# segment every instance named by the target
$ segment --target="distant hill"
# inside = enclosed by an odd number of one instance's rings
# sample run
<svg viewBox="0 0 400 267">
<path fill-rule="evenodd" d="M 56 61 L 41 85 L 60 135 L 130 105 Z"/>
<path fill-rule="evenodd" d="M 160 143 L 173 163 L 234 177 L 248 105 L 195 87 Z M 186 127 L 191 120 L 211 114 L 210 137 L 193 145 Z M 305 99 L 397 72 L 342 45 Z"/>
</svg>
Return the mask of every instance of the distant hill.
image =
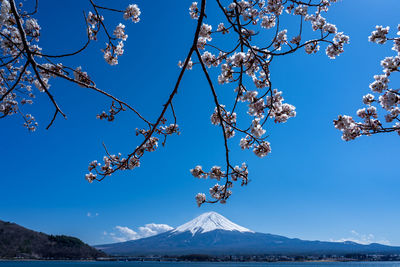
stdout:
<svg viewBox="0 0 400 267">
<path fill-rule="evenodd" d="M 343 255 L 351 253 L 376 254 L 400 254 L 400 247 L 395 247 L 378 244 L 374 244 L 364 245 L 352 242 L 338 242 L 308 241 L 271 234 L 257 233 L 234 223 L 217 213 L 213 212 L 209 212 L 201 215 L 193 220 L 180 226 L 173 230 L 157 235 L 141 239 L 118 243 L 94 246 L 111 255 L 130 256 L 167 255 L 174 256 L 196 254 L 202 254 L 218 256 L 227 255 L 285 255 L 289 256 L 298 255 Z"/>
<path fill-rule="evenodd" d="M 0 220 L 0 258 L 19 258 L 42 259 L 94 259 L 94 258 L 106 256 L 106 254 L 91 247 L 77 238 L 63 235 L 49 235 L 27 229 L 14 223 L 6 222 Z"/>
</svg>

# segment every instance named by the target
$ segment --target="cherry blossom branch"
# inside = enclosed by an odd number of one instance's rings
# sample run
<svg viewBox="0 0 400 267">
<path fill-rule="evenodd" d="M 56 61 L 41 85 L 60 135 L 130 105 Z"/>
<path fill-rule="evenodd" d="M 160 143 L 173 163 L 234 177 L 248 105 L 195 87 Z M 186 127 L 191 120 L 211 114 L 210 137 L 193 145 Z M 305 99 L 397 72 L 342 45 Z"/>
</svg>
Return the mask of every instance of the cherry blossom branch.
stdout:
<svg viewBox="0 0 400 267">
<path fill-rule="evenodd" d="M 46 93 L 56 110 L 49 124 L 46 129 L 52 126 L 58 114 L 66 117 L 57 103 L 53 95 L 49 90 L 50 85 L 47 80 L 52 77 L 61 77 L 77 84 L 83 87 L 87 87 L 94 84 L 86 73 L 82 71 L 80 67 L 73 69 L 62 65 L 53 63 L 40 65 L 36 60 L 42 58 L 50 62 L 49 58 L 60 58 L 73 56 L 80 53 L 86 49 L 93 37 L 90 33 L 88 23 L 89 19 L 84 15 L 86 26 L 88 30 L 88 41 L 79 49 L 71 53 L 56 55 L 50 55 L 41 52 L 42 49 L 35 43 L 39 41 L 40 31 L 40 27 L 35 19 L 31 18 L 31 15 L 35 14 L 38 8 L 38 1 L 35 1 L 35 10 L 29 13 L 24 11 L 21 15 L 17 10 L 15 0 L 3 0 L 1 3 L 1 12 L 0 16 L 1 26 L 6 29 L 0 32 L 0 35 L 3 39 L 2 47 L 5 57 L 2 58 L 2 66 L 11 74 L 7 77 L 2 76 L 0 83 L 0 111 L 3 115 L 0 118 L 4 118 L 10 115 L 17 113 L 23 114 L 18 105 L 32 104 L 34 96 L 32 91 L 31 84 L 38 88 L 42 92 Z M 113 46 L 112 51 L 106 49 L 105 55 L 105 59 L 111 63 L 115 64 L 117 55 L 122 55 L 123 51 L 123 44 L 121 40 L 117 46 Z M 118 10 L 119 14 L 122 12 L 125 19 L 131 19 L 135 22 L 139 21 L 140 11 L 136 5 L 131 5 L 124 11 Z M 99 89 L 94 86 L 90 86 L 94 90 L 107 96 L 113 100 L 135 112 L 141 119 L 150 124 L 147 120 L 128 104 Z M 125 41 L 127 37 L 124 33 L 124 25 L 119 24 L 114 32 L 115 37 L 110 37 L 104 23 L 101 24 L 109 37 L 113 40 L 121 39 Z M 66 69 L 71 69 L 73 70 L 74 78 L 69 78 Z M 37 127 L 28 127 L 29 131 L 34 131 Z M 90 22 L 95 24 L 100 22 L 92 19 Z M 14 86 L 9 85 L 8 80 L 12 81 Z M 12 58 L 6 62 L 4 60 L 5 58 Z M 100 7 L 92 2 L 96 8 Z M 109 11 L 116 11 L 109 7 Z M 2 83 L 7 87 L 1 87 Z M 125 110 L 121 107 L 120 111 Z M 26 99 L 24 95 L 30 98 Z M 17 65 L 22 62 L 21 66 Z"/>
<path fill-rule="evenodd" d="M 221 110 L 221 106 L 218 100 L 218 98 L 211 79 L 204 63 L 202 60 L 201 55 L 197 47 L 195 51 L 197 55 L 202 68 L 203 72 L 205 75 L 213 96 L 214 102 L 216 106 L 218 116 L 221 122 L 220 124 L 224 141 L 225 152 L 226 168 L 226 173 L 228 174 L 231 166 L 229 158 L 229 148 L 226 133 L 225 126 L 223 122 L 223 118 Z M 220 199 L 226 200 L 229 196 L 227 194 L 227 190 L 229 182 L 229 179 L 227 175 L 223 194 Z"/>
<path fill-rule="evenodd" d="M 71 67 L 51 61 L 55 58 L 59 59 L 76 55 L 88 48 L 91 42 L 101 38 L 106 39 L 106 47 L 102 50 L 105 61 L 110 65 L 116 65 L 120 56 L 124 54 L 124 43 L 128 37 L 125 31 L 125 24 L 119 23 L 112 32 L 102 12 L 110 12 L 123 13 L 123 18 L 135 23 L 139 22 L 141 12 L 137 4 L 131 4 L 124 10 L 100 5 L 94 0 L 89 0 L 92 10 L 84 14 L 87 33 L 87 40 L 82 47 L 72 52 L 53 55 L 45 53 L 39 45 L 40 27 L 36 20 L 27 12 L 19 14 L 15 6 L 15 0 L 2 0 L 1 5 L 0 24 L 5 30 L 0 32 L 3 56 L 0 63 L 0 118 L 19 113 L 23 118 L 25 127 L 32 131 L 36 129 L 37 124 L 30 114 L 25 115 L 21 109 L 21 105 L 33 103 L 34 94 L 32 86 L 47 94 L 56 109 L 47 128 L 53 125 L 59 113 L 65 117 L 50 91 L 50 78 L 61 78 L 84 88 L 88 88 L 109 98 L 111 102 L 109 110 L 97 115 L 98 119 L 112 121 L 123 111 L 132 111 L 146 127 L 136 129 L 136 135 L 143 138 L 135 149 L 123 157 L 120 153 L 112 155 L 104 143 L 105 155 L 102 163 L 93 160 L 89 165 L 89 173 L 85 175 L 88 182 L 100 181 L 118 171 L 131 170 L 140 166 L 141 159 L 145 152 L 155 151 L 158 147 L 159 138 L 163 138 L 162 145 L 165 145 L 168 136 L 179 132 L 173 101 L 180 87 L 182 79 L 187 70 L 199 65 L 205 76 L 212 95 L 215 108 L 211 116 L 211 123 L 221 128 L 224 142 L 225 169 L 215 165 L 207 172 L 199 165 L 191 170 L 192 175 L 198 178 L 224 179 L 224 185 L 215 184 L 210 190 L 211 200 L 202 193 L 195 195 L 198 206 L 204 203 L 225 203 L 232 193 L 230 189 L 237 180 L 244 186 L 249 182 L 247 165 L 233 166 L 230 161 L 230 140 L 237 135 L 241 136 L 239 146 L 244 150 L 251 149 L 256 156 L 265 158 L 271 151 L 266 128 L 273 123 L 285 123 L 288 119 L 296 116 L 295 106 L 283 102 L 282 92 L 272 87 L 270 67 L 280 56 L 288 55 L 303 49 L 308 54 L 318 53 L 321 45 L 326 45 L 326 54 L 333 59 L 343 53 L 345 44 L 349 43 L 349 38 L 337 30 L 336 26 L 327 22 L 323 15 L 335 0 L 264 0 L 216 0 L 222 21 L 213 31 L 213 26 L 206 23 L 206 0 L 202 0 L 199 8 L 197 2 L 193 2 L 189 9 L 190 17 L 197 21 L 192 43 L 184 61 L 177 63 L 181 68 L 175 84 L 154 122 L 145 118 L 132 106 L 118 98 L 99 88 L 82 67 Z M 217 81 L 219 85 L 230 84 L 234 87 L 231 107 L 226 107 L 220 103 L 217 92 Z M 296 16 L 300 18 L 298 31 L 294 34 L 285 29 L 285 12 L 290 16 Z M 240 103 L 247 105 L 248 120 L 240 123 L 237 120 Z M 313 32 L 311 37 L 305 36 L 303 29 L 305 22 L 310 22 Z M 220 73 L 215 82 L 207 68 L 220 67 Z M 395 127 L 387 128 L 378 125 L 374 131 L 381 132 L 395 131 Z M 225 48 L 226 42 L 218 42 L 227 35 L 234 39 Z M 372 127 L 373 121 L 369 118 L 360 128 Z M 171 112 L 173 123 L 167 124 L 167 111 Z M 390 93 L 398 97 L 398 90 L 386 89 Z M 265 38 L 262 31 L 267 31 L 271 33 L 270 39 Z M 373 110 L 367 110 L 366 116 L 373 116 Z M 192 61 L 192 54 L 196 54 L 197 62 Z M 37 11 L 38 5 L 36 0 L 35 10 L 33 14 Z M 396 115 L 392 120 L 400 121 Z M 398 68 L 390 71 L 397 72 Z"/>
<path fill-rule="evenodd" d="M 29 62 L 26 62 L 24 65 L 23 69 L 22 70 L 19 74 L 17 79 L 13 85 L 6 93 L 1 96 L 0 101 L 0 102 L 4 100 L 4 98 L 5 98 L 14 90 L 21 80 L 22 76 L 23 76 L 29 64 Z"/>
<path fill-rule="evenodd" d="M 212 31 L 212 26 L 204 23 L 196 52 L 199 62 L 206 77 L 214 97 L 215 110 L 211 117 L 212 124 L 220 126 L 223 132 L 225 150 L 226 172 L 221 171 L 221 167 L 217 166 L 212 167 L 210 172 L 205 172 L 200 164 L 191 170 L 192 175 L 197 178 L 227 179 L 224 186 L 217 184 L 210 189 L 210 194 L 213 200 L 208 200 L 203 192 L 196 195 L 196 200 L 198 205 L 217 202 L 224 203 L 231 193 L 229 189 L 239 177 L 243 185 L 248 183 L 248 168 L 244 162 L 241 167 L 237 166 L 233 167 L 229 161 L 229 152 L 228 139 L 235 137 L 235 132 L 245 135 L 240 141 L 241 149 L 252 149 L 257 156 L 264 157 L 271 152 L 270 142 L 266 141 L 267 136 L 265 128 L 268 118 L 274 118 L 275 123 L 283 123 L 296 115 L 295 107 L 283 102 L 282 92 L 273 89 L 269 71 L 273 58 L 290 54 L 304 48 L 307 54 L 316 53 L 319 49 L 319 44 L 327 43 L 326 54 L 332 59 L 340 55 L 343 51 L 343 46 L 349 42 L 349 38 L 342 33 L 338 33 L 334 25 L 326 22 L 321 13 L 326 11 L 331 3 L 327 1 L 308 1 L 307 3 L 299 1 L 242 1 L 232 0 L 226 8 L 221 0 L 216 0 L 218 6 L 227 22 L 227 26 L 223 23 L 219 24 L 216 31 Z M 236 83 L 234 102 L 230 111 L 219 103 L 215 88 L 207 68 L 221 66 L 221 73 L 218 77 L 218 84 Z M 299 16 L 300 20 L 298 34 L 289 41 L 286 29 L 282 30 L 283 21 L 281 17 L 285 8 L 287 13 Z M 229 34 L 230 28 L 238 41 L 234 50 L 225 49 L 215 44 L 208 44 L 216 34 Z M 237 125 L 235 111 L 239 102 L 248 102 L 248 114 L 253 118 L 250 126 L 243 128 Z M 273 30 L 274 34 L 266 47 L 260 48 L 255 37 L 260 33 L 252 29 L 258 25 L 262 29 Z M 302 41 L 303 21 L 310 21 L 314 32 L 319 33 L 320 37 Z M 189 9 L 192 19 L 198 19 L 197 3 L 193 2 Z M 216 51 L 219 55 L 213 55 L 211 51 L 199 52 L 206 47 Z M 250 90 L 249 79 L 253 81 L 256 90 Z M 315 14 L 309 14 L 309 8 L 316 8 Z M 333 40 L 327 40 L 333 35 Z"/>
<path fill-rule="evenodd" d="M 37 69 L 37 64 L 33 57 L 32 53 L 28 44 L 26 40 L 26 35 L 25 31 L 22 26 L 21 21 L 21 19 L 17 10 L 15 4 L 14 0 L 8 0 L 10 1 L 11 11 L 14 16 L 18 29 L 24 48 L 24 50 L 26 53 L 27 60 L 30 64 L 40 84 L 47 95 L 53 104 L 56 110 L 54 114 L 53 118 L 50 123 L 47 127 L 47 129 L 52 125 L 58 113 L 59 113 L 65 118 L 67 117 L 66 116 L 62 111 L 55 100 L 53 96 L 49 91 L 46 84 L 45 84 L 40 75 Z"/>
<path fill-rule="evenodd" d="M 107 92 L 100 89 L 95 86 L 91 85 L 86 82 L 81 81 L 77 79 L 70 78 L 69 76 L 63 74 L 44 67 L 38 64 L 38 68 L 46 72 L 62 78 L 69 81 L 79 85 L 79 86 L 91 89 L 110 98 L 111 99 L 126 107 L 135 113 L 139 118 L 145 122 L 150 126 L 151 124 L 148 120 L 143 117 L 137 110 L 127 103 L 108 93 Z"/>
<path fill-rule="evenodd" d="M 375 43 L 383 45 L 389 41 L 393 41 L 392 50 L 398 54 L 393 57 L 387 57 L 380 62 L 383 69 L 383 74 L 373 76 L 374 80 L 369 86 L 373 94 L 369 93 L 363 97 L 362 101 L 368 107 L 357 110 L 357 115 L 364 122 L 356 122 L 351 116 L 345 115 L 339 115 L 337 120 L 333 120 L 335 128 L 342 132 L 342 139 L 346 141 L 353 140 L 360 136 L 364 135 L 369 136 L 375 134 L 397 132 L 400 136 L 400 96 L 399 89 L 393 89 L 389 88 L 390 82 L 390 77 L 395 73 L 400 72 L 400 37 L 388 38 L 390 28 L 376 25 L 376 31 L 373 31 L 369 37 L 369 41 Z M 386 113 L 384 117 L 385 121 L 379 119 L 377 105 L 379 104 L 382 111 Z M 398 34 L 400 36 L 400 23 L 397 28 Z M 394 120 L 396 122 L 390 126 L 386 124 L 393 123 Z"/>
<path fill-rule="evenodd" d="M 144 135 L 144 139 L 140 145 L 131 153 L 125 158 L 121 158 L 121 156 L 109 155 L 108 157 L 104 157 L 104 165 L 102 166 L 96 161 L 91 162 L 89 166 L 89 171 L 94 171 L 95 174 L 91 172 L 85 176 L 90 183 L 94 180 L 100 181 L 119 170 L 132 169 L 136 167 L 140 164 L 139 161 L 145 151 L 152 152 L 157 148 L 158 138 L 152 136 L 156 131 L 162 134 L 163 132 L 158 129 L 160 123 L 163 123 L 165 113 L 170 106 L 174 115 L 172 106 L 172 101 L 177 92 L 184 74 L 189 65 L 191 56 L 196 49 L 202 23 L 205 13 L 206 0 L 202 0 L 200 14 L 195 33 L 193 42 L 176 82 L 174 88 L 169 97 L 155 123 L 154 122 L 148 131 L 140 130 L 138 132 Z M 177 131 L 176 117 L 174 114 L 175 124 L 171 125 L 163 130 L 165 130 L 164 138 L 168 134 L 176 133 Z"/>
</svg>

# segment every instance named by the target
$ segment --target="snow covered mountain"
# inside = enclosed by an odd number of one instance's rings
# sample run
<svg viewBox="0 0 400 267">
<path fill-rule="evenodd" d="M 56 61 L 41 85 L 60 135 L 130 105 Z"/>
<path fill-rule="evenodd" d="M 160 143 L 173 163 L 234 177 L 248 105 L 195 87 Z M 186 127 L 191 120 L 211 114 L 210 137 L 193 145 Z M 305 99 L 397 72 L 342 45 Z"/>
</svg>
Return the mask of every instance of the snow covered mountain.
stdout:
<svg viewBox="0 0 400 267">
<path fill-rule="evenodd" d="M 377 244 L 363 245 L 352 242 L 334 242 L 308 241 L 297 239 L 293 239 L 282 236 L 255 232 L 236 224 L 219 214 L 214 212 L 209 212 L 203 214 L 188 222 L 172 230 L 154 236 L 125 242 L 94 246 L 110 255 L 131 256 L 164 255 L 175 256 L 193 254 L 224 255 L 270 255 L 274 254 L 287 255 L 311 255 L 332 254 L 341 255 L 351 253 L 367 253 L 400 254 L 400 247 L 394 247 Z"/>
<path fill-rule="evenodd" d="M 189 231 L 194 235 L 197 233 L 204 233 L 212 231 L 219 229 L 219 230 L 232 231 L 245 232 L 249 232 L 254 233 L 254 232 L 244 227 L 238 225 L 232 222 L 223 216 L 215 212 L 207 212 L 186 223 L 182 225 L 177 227 L 176 229 L 172 230 L 172 233 L 181 233 Z"/>
</svg>

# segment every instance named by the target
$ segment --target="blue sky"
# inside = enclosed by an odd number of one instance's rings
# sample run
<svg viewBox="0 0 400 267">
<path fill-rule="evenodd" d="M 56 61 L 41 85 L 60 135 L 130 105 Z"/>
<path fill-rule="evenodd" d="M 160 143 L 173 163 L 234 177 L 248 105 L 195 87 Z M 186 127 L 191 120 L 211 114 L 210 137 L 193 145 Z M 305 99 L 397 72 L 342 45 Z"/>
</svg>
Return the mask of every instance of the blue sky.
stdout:
<svg viewBox="0 0 400 267">
<path fill-rule="evenodd" d="M 169 138 L 167 146 L 144 156 L 141 167 L 133 171 L 117 174 L 99 183 L 88 184 L 84 178 L 88 163 L 94 159 L 101 159 L 104 153 L 101 143 L 105 142 L 112 152 L 130 152 L 140 142 L 133 132 L 141 123 L 129 114 L 124 114 L 111 123 L 96 120 L 95 116 L 110 105 L 108 99 L 82 88 L 60 81 L 52 81 L 52 91 L 68 116 L 68 120 L 57 119 L 55 126 L 46 132 L 45 128 L 54 110 L 45 96 L 39 96 L 29 111 L 39 120 L 40 126 L 35 133 L 27 133 L 18 117 L 0 120 L 2 141 L 0 158 L 1 168 L 0 219 L 15 222 L 29 228 L 48 233 L 74 235 L 91 244 L 107 243 L 113 240 L 108 233 L 117 232 L 115 226 L 124 226 L 135 229 L 148 223 L 163 223 L 175 227 L 204 212 L 214 210 L 237 223 L 253 230 L 312 240 L 339 240 L 344 238 L 363 239 L 400 245 L 400 194 L 400 175 L 397 168 L 400 138 L 395 134 L 359 138 L 351 142 L 343 142 L 331 121 L 341 114 L 354 114 L 361 105 L 361 97 L 369 91 L 368 86 L 374 75 L 381 73 L 380 60 L 393 54 L 389 46 L 382 47 L 368 42 L 367 38 L 376 25 L 397 27 L 400 4 L 397 0 L 344 0 L 336 4 L 327 15 L 328 20 L 351 37 L 351 44 L 345 47 L 345 53 L 335 60 L 330 60 L 322 51 L 317 55 L 309 56 L 302 52 L 275 61 L 272 67 L 271 79 L 276 87 L 283 91 L 287 102 L 296 106 L 297 117 L 282 125 L 270 125 L 267 129 L 273 152 L 261 160 L 248 151 L 241 151 L 238 145 L 239 137 L 231 141 L 233 163 L 248 162 L 252 180 L 246 188 L 235 185 L 233 194 L 226 205 L 205 205 L 198 209 L 193 198 L 197 192 L 207 192 L 213 181 L 197 180 L 190 175 L 189 169 L 199 164 L 207 168 L 224 163 L 224 150 L 220 129 L 211 125 L 209 119 L 213 109 L 211 94 L 204 78 L 198 68 L 186 74 L 174 103 L 182 135 Z M 93 44 L 87 52 L 66 61 L 71 66 L 82 65 L 100 87 L 126 100 L 151 119 L 156 118 L 174 85 L 178 74 L 177 62 L 185 57 L 191 44 L 195 24 L 187 12 L 190 1 L 153 1 L 137 0 L 142 11 L 141 22 L 137 24 L 127 23 L 126 53 L 121 57 L 119 66 L 107 66 L 102 57 L 103 40 Z M 81 9 L 89 10 L 84 1 L 57 1 L 41 0 L 38 19 L 42 29 L 42 47 L 51 51 L 70 51 L 78 48 L 85 38 Z M 233 95 L 230 87 L 218 86 L 217 91 L 224 100 Z M 106 19 L 114 26 L 121 20 L 110 13 Z M 113 1 L 113 6 L 124 8 L 130 1 Z M 209 17 L 216 15 L 215 11 L 210 10 Z"/>
</svg>

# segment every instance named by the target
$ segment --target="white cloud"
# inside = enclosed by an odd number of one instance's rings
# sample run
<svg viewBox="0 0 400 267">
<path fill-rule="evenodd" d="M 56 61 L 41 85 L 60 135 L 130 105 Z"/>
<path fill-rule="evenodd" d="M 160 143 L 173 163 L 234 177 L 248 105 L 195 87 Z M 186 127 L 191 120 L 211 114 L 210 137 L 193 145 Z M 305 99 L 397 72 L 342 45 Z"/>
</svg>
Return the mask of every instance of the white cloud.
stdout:
<svg viewBox="0 0 400 267">
<path fill-rule="evenodd" d="M 117 233 L 108 233 L 109 237 L 110 235 L 114 241 L 121 242 L 143 238 L 148 237 L 162 233 L 173 229 L 174 228 L 170 226 L 165 224 L 161 224 L 149 223 L 151 224 L 147 224 L 144 226 L 138 227 L 138 230 L 136 231 L 125 226 L 116 226 Z"/>
<path fill-rule="evenodd" d="M 349 241 L 361 244 L 366 244 L 377 243 L 385 245 L 390 245 L 390 241 L 389 241 L 385 239 L 378 239 L 372 234 L 361 234 L 354 230 L 351 230 L 350 233 L 351 234 L 350 237 L 338 239 L 339 240 L 331 239 L 329 240 L 332 242 L 342 242 Z"/>
<path fill-rule="evenodd" d="M 170 226 L 165 224 L 160 224 L 150 223 L 152 224 L 147 224 L 143 227 L 139 227 L 139 231 L 142 237 L 140 238 L 147 237 L 159 234 L 173 229 L 174 228 Z"/>
<path fill-rule="evenodd" d="M 94 213 L 88 212 L 87 215 L 87 217 L 91 218 L 99 216 L 99 213 Z"/>
<path fill-rule="evenodd" d="M 117 241 L 124 241 L 138 239 L 138 233 L 131 229 L 127 227 L 118 226 L 114 227 L 119 231 L 122 236 L 120 237 L 115 237 L 115 238 L 120 240 Z"/>
</svg>

